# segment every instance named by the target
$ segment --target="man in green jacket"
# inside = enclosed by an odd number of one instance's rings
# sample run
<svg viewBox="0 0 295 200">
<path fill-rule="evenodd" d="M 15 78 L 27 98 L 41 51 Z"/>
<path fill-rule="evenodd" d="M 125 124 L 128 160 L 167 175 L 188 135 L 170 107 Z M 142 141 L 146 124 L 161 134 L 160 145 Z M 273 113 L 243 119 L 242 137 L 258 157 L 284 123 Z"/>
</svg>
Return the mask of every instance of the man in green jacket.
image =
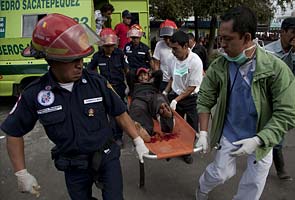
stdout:
<svg viewBox="0 0 295 200">
<path fill-rule="evenodd" d="M 209 150 L 208 138 L 210 135 L 211 147 L 217 146 L 216 158 L 206 169 L 199 179 L 199 186 L 196 193 L 196 200 L 208 200 L 208 193 L 216 187 L 236 174 L 236 156 L 247 155 L 247 167 L 240 181 L 237 193 L 232 199 L 237 200 L 258 200 L 261 196 L 272 161 L 272 147 L 279 143 L 284 133 L 295 125 L 295 82 L 293 74 L 284 62 L 262 49 L 257 44 L 255 37 L 257 22 L 256 15 L 247 7 L 238 7 L 230 10 L 221 17 L 219 35 L 222 49 L 219 50 L 222 56 L 213 61 L 203 80 L 199 93 L 197 106 L 200 124 L 200 135 L 196 147 L 203 147 L 203 154 Z M 210 134 L 208 132 L 209 116 L 214 105 L 215 109 Z"/>
</svg>

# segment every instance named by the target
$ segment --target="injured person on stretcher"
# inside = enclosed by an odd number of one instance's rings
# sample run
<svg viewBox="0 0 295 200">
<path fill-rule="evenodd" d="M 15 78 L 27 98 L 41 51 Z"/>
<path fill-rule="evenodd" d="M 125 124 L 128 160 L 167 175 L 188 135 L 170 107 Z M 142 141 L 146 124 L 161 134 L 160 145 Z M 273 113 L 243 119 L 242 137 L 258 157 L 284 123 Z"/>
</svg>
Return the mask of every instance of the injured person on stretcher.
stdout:
<svg viewBox="0 0 295 200">
<path fill-rule="evenodd" d="M 161 70 L 158 70 L 151 73 L 148 69 L 142 67 L 137 70 L 135 77 L 129 77 L 128 85 L 130 89 L 131 98 L 131 102 L 129 108 L 129 113 L 131 117 L 134 121 L 139 134 L 145 142 L 151 142 L 151 136 L 154 136 L 156 134 L 153 129 L 154 128 L 154 124 L 153 120 L 157 120 L 159 122 L 162 134 L 166 135 L 171 134 L 174 126 L 174 120 L 173 113 L 169 105 L 167 97 L 160 92 L 160 85 L 162 81 L 163 74 Z"/>
</svg>

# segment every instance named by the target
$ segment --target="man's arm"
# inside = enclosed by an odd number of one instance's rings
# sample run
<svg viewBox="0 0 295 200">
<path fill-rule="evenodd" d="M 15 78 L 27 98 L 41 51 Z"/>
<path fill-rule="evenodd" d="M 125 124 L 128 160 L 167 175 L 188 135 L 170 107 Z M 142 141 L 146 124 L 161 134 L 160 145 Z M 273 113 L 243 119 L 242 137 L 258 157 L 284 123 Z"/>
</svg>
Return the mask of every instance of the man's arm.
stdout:
<svg viewBox="0 0 295 200">
<path fill-rule="evenodd" d="M 143 140 L 138 134 L 135 125 L 133 121 L 127 113 L 128 112 L 125 112 L 120 115 L 115 117 L 115 118 L 117 122 L 124 131 L 132 138 L 135 145 L 135 148 L 138 154 L 140 162 L 143 163 L 143 156 L 144 154 L 148 154 L 149 150 L 148 149 L 145 145 Z"/>
<path fill-rule="evenodd" d="M 154 63 L 154 60 L 152 58 L 149 62 L 149 64 L 151 67 L 152 71 L 156 71 Z"/>
<path fill-rule="evenodd" d="M 199 148 L 200 146 L 202 149 L 202 153 L 207 153 L 209 147 L 208 138 L 208 129 L 210 113 L 200 113 L 199 115 L 200 129 L 200 133 L 195 136 L 198 137 L 198 140 L 195 146 L 195 147 Z"/>
<path fill-rule="evenodd" d="M 154 58 L 153 57 L 154 67 L 154 71 L 156 71 L 160 69 L 160 61 Z"/>
<path fill-rule="evenodd" d="M 24 142 L 23 137 L 16 137 L 8 136 L 7 134 L 7 150 L 11 161 L 15 172 L 19 171 L 20 170 L 25 169 L 25 165 L 24 146 Z"/>
<path fill-rule="evenodd" d="M 120 126 L 130 137 L 134 139 L 139 136 L 135 127 L 135 125 L 133 121 L 127 113 L 128 112 L 124 112 L 124 113 L 120 115 L 115 117 L 115 118 L 117 122 Z"/>
<path fill-rule="evenodd" d="M 174 99 L 171 101 L 170 106 L 174 111 L 176 108 L 177 103 L 183 99 L 187 97 L 195 90 L 196 86 L 190 86 L 186 88 L 186 90 L 179 95 Z"/>
<path fill-rule="evenodd" d="M 171 91 L 172 83 L 173 79 L 171 77 L 166 87 L 163 92 L 167 94 Z"/>
<path fill-rule="evenodd" d="M 187 97 L 195 90 L 196 86 L 189 86 L 185 91 L 175 98 L 176 101 L 178 102 L 183 99 Z"/>
<path fill-rule="evenodd" d="M 295 126 L 295 83 L 294 76 L 288 68 L 280 66 L 279 70 L 275 71 L 276 77 L 272 82 L 269 88 L 271 91 L 271 97 L 268 97 L 273 100 L 269 103 L 272 103 L 272 115 L 265 125 L 263 129 L 258 132 L 257 134 L 263 142 L 265 147 L 271 147 L 279 143 L 284 134 L 289 130 Z M 273 63 L 279 66 L 283 64 L 278 63 Z"/>
<path fill-rule="evenodd" d="M 199 113 L 200 130 L 201 131 L 206 131 L 208 132 L 209 121 L 210 113 Z"/>
<path fill-rule="evenodd" d="M 25 167 L 24 145 L 24 142 L 23 137 L 17 137 L 7 136 L 7 150 L 17 178 L 18 186 L 19 190 L 22 192 L 29 192 L 37 197 L 41 196 L 39 191 L 40 187 L 35 177 L 30 174 Z"/>
</svg>

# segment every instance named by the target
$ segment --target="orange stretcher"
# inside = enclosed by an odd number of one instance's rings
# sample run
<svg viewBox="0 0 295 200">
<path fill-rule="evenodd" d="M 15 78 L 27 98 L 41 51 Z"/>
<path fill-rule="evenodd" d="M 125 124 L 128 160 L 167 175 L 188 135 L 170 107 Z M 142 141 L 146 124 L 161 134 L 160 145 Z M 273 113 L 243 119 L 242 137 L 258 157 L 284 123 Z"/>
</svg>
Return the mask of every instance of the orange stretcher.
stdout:
<svg viewBox="0 0 295 200">
<path fill-rule="evenodd" d="M 154 131 L 156 132 L 156 136 L 152 138 L 152 142 L 148 143 L 145 143 L 151 154 L 145 154 L 143 158 L 152 159 L 166 159 L 176 157 L 193 153 L 198 152 L 202 150 L 202 148 L 194 148 L 195 138 L 195 131 L 179 114 L 174 111 L 175 125 L 172 134 L 162 137 L 157 136 L 158 135 L 162 135 L 158 121 L 154 120 Z M 144 163 L 139 162 L 140 173 L 139 188 L 143 187 L 145 183 Z"/>
<path fill-rule="evenodd" d="M 152 154 L 144 155 L 145 158 L 152 159 L 161 159 L 177 157 L 195 152 L 200 151 L 200 149 L 194 149 L 195 135 L 195 131 L 177 112 L 173 111 L 174 116 L 175 120 L 175 125 L 172 134 L 164 137 L 158 135 L 165 135 L 161 131 L 158 121 L 154 120 L 154 131 L 157 135 L 152 138 L 152 142 L 148 143 L 145 143 L 148 148 Z"/>
</svg>

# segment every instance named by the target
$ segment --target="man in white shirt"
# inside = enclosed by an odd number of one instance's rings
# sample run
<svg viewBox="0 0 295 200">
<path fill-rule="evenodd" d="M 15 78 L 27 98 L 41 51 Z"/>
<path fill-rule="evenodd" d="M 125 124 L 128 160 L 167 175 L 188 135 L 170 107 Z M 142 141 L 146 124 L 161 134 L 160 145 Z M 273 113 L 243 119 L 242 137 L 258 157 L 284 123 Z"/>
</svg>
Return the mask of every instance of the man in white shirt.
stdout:
<svg viewBox="0 0 295 200">
<path fill-rule="evenodd" d="M 278 57 L 286 63 L 294 74 L 295 74 L 295 70 L 294 65 L 295 61 L 295 57 L 293 44 L 295 39 L 295 17 L 289 17 L 285 19 L 284 19 L 281 26 L 280 35 L 280 39 L 277 40 L 265 46 L 265 49 L 273 54 Z M 279 179 L 288 181 L 293 180 L 293 179 L 286 170 L 285 167 L 285 163 L 283 153 L 283 145 L 284 139 L 282 139 L 282 140 L 279 144 L 274 147 L 273 152 L 273 160 Z"/>
<path fill-rule="evenodd" d="M 189 39 L 187 34 L 182 31 L 176 31 L 172 36 L 170 46 L 172 49 L 173 56 L 169 57 L 168 70 L 168 75 L 170 78 L 169 82 L 164 92 L 169 92 L 168 97 L 171 102 L 170 107 L 183 117 L 186 115 L 186 120 L 195 131 L 198 132 L 198 117 L 196 108 L 197 104 L 197 96 L 203 77 L 203 67 L 202 62 L 198 55 L 194 53 L 189 49 L 188 45 Z M 185 162 L 189 164 L 193 162 L 191 155 L 187 155 L 183 157 Z"/>
<path fill-rule="evenodd" d="M 96 33 L 99 35 L 102 29 L 105 28 L 106 28 L 105 23 L 108 19 L 109 17 L 110 19 L 112 14 L 114 11 L 114 6 L 108 3 L 106 4 L 104 4 L 99 10 L 95 10 L 95 15 L 94 15 L 96 26 Z"/>
<path fill-rule="evenodd" d="M 154 61 L 155 69 L 159 70 L 160 68 L 163 73 L 163 78 L 162 82 L 160 86 L 160 91 L 163 91 L 166 87 L 168 83 L 170 78 L 168 76 L 168 61 L 169 57 L 173 55 L 172 50 L 169 46 L 170 41 L 171 37 L 176 30 L 177 30 L 177 26 L 176 25 L 173 21 L 166 19 L 165 21 L 161 23 L 160 28 L 160 37 L 162 38 L 156 45 L 153 56 Z"/>
</svg>

